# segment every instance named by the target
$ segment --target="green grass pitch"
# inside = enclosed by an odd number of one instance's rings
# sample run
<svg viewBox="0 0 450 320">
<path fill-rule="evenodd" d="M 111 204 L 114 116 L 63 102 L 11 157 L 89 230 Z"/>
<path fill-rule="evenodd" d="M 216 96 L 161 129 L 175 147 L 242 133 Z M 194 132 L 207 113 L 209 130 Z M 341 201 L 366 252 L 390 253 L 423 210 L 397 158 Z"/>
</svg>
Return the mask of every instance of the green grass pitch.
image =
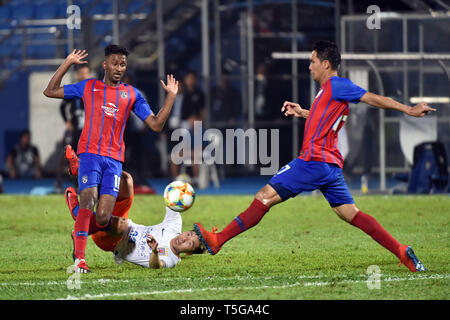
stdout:
<svg viewBox="0 0 450 320">
<path fill-rule="evenodd" d="M 326 201 L 320 196 L 300 196 L 273 207 L 257 226 L 228 242 L 216 256 L 204 255 L 182 256 L 182 261 L 174 269 L 152 270 L 126 263 L 116 266 L 111 253 L 100 251 L 89 238 L 86 252 L 88 264 L 94 273 L 81 275 L 81 283 L 76 283 L 66 271 L 71 264 L 72 245 L 70 235 L 74 224 L 67 210 L 63 196 L 46 196 L 38 197 L 1 195 L 0 200 L 0 299 L 204 299 L 404 299 L 450 299 L 450 239 L 449 235 L 450 209 L 450 196 L 366 196 L 354 197 L 361 210 L 373 216 L 400 242 L 411 245 L 429 271 L 422 273 L 411 273 L 403 266 L 399 268 L 397 258 L 358 229 L 340 220 L 330 209 Z M 193 223 L 199 221 L 206 227 L 219 226 L 219 231 L 250 204 L 252 196 L 198 196 L 194 207 L 183 214 L 183 231 L 192 229 Z M 164 211 L 162 196 L 136 196 L 129 217 L 136 223 L 151 225 L 162 222 Z M 369 265 L 380 269 L 379 277 L 368 273 Z"/>
</svg>

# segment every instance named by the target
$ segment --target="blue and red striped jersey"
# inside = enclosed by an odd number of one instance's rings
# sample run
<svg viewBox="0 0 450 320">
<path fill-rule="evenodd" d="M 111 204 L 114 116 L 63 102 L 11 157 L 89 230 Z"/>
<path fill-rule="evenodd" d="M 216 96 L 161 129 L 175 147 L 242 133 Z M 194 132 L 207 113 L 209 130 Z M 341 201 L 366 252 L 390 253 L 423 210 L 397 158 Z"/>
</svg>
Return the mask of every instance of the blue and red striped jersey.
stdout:
<svg viewBox="0 0 450 320">
<path fill-rule="evenodd" d="M 338 134 L 349 114 L 349 103 L 358 103 L 360 98 L 367 92 L 365 89 L 361 88 L 345 78 L 334 76 L 327 80 L 320 89 L 310 109 L 310 112 L 305 124 L 303 143 L 299 158 L 305 161 L 317 161 L 336 164 L 342 168 L 343 166 L 343 158 L 337 147 L 338 141 Z"/>
<path fill-rule="evenodd" d="M 79 140 L 77 153 L 79 154 L 87 152 L 109 157 L 124 162 L 125 146 L 123 137 L 127 120 L 132 110 L 142 121 L 152 114 L 152 110 L 140 92 L 135 88 L 122 82 L 116 87 L 107 86 L 103 81 L 94 79 L 88 79 L 74 84 L 64 85 L 64 99 L 82 98 L 85 109 L 85 120 L 83 130 Z"/>
</svg>

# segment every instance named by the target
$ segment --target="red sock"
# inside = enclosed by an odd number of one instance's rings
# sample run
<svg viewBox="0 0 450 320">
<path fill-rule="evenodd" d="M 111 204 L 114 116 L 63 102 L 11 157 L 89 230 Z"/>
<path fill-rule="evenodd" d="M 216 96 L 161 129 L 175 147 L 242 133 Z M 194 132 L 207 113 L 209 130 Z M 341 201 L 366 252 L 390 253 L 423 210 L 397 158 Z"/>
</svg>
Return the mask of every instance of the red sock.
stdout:
<svg viewBox="0 0 450 320">
<path fill-rule="evenodd" d="M 351 224 L 357 227 L 372 237 L 376 241 L 399 258 L 400 260 L 400 253 L 399 248 L 401 244 L 390 235 L 376 220 L 376 219 L 366 214 L 359 210 L 351 222 Z"/>
<path fill-rule="evenodd" d="M 226 242 L 232 238 L 256 225 L 269 210 L 269 208 L 260 201 L 255 198 L 249 207 L 224 228 L 221 232 L 217 234 L 217 238 L 219 246 L 222 246 Z"/>
<path fill-rule="evenodd" d="M 105 231 L 109 230 L 110 222 L 111 220 L 109 219 L 107 223 L 104 225 L 100 225 L 96 220 L 96 215 L 94 211 L 91 215 L 89 225 L 89 235 L 92 234 L 96 233 L 98 231 Z M 111 216 L 110 217 L 111 219 Z"/>
<path fill-rule="evenodd" d="M 85 259 L 85 251 L 89 229 L 90 219 L 92 214 L 92 210 L 86 209 L 82 209 L 80 208 L 75 222 L 74 231 L 75 235 L 74 239 L 75 253 L 75 258 L 80 259 Z"/>
</svg>

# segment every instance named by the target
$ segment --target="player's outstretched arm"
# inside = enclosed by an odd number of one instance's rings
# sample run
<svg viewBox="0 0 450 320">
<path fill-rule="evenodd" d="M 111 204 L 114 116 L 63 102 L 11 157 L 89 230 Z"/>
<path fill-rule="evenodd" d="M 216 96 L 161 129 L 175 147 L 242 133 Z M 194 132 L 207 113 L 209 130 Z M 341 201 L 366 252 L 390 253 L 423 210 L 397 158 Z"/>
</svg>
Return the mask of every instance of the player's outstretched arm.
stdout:
<svg viewBox="0 0 450 320">
<path fill-rule="evenodd" d="M 71 65 L 76 64 L 86 64 L 87 61 L 82 60 L 88 56 L 87 50 L 79 50 L 75 49 L 72 53 L 69 54 L 65 60 L 57 70 L 51 79 L 47 87 L 43 92 L 45 96 L 52 98 L 64 98 L 64 90 L 61 86 L 61 82 L 63 77 L 69 69 Z"/>
<path fill-rule="evenodd" d="M 178 81 L 174 78 L 172 74 L 167 76 L 167 86 L 161 79 L 161 84 L 167 94 L 162 108 L 156 116 L 152 114 L 145 121 L 145 122 L 149 128 L 156 132 L 160 132 L 162 131 L 167 120 L 169 116 L 178 91 Z"/>
<path fill-rule="evenodd" d="M 375 107 L 386 109 L 390 109 L 399 111 L 403 112 L 408 115 L 415 117 L 421 117 L 425 116 L 429 112 L 433 112 L 437 110 L 430 107 L 424 102 L 423 102 L 411 107 L 400 103 L 390 98 L 382 96 L 370 92 L 366 92 L 360 99 L 360 101 Z"/>
<path fill-rule="evenodd" d="M 293 116 L 299 118 L 307 118 L 309 114 L 309 110 L 302 109 L 300 105 L 292 102 L 286 101 L 285 101 L 281 109 L 281 112 L 283 112 L 285 116 Z"/>
<path fill-rule="evenodd" d="M 164 264 L 159 258 L 159 256 L 157 248 L 158 247 L 158 243 L 155 238 L 151 235 L 147 233 L 147 243 L 150 248 L 151 248 L 152 252 L 150 256 L 149 263 L 149 268 L 154 269 L 164 268 Z"/>
</svg>

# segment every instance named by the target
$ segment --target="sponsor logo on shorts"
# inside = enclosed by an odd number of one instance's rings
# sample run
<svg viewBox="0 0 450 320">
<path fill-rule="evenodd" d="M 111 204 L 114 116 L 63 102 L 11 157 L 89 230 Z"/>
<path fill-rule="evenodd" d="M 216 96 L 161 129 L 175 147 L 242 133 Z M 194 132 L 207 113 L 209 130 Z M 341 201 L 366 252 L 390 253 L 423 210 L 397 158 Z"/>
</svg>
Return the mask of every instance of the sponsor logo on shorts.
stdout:
<svg viewBox="0 0 450 320">
<path fill-rule="evenodd" d="M 87 176 L 83 176 L 82 179 L 82 183 L 85 184 L 88 182 L 88 177 Z"/>
</svg>

